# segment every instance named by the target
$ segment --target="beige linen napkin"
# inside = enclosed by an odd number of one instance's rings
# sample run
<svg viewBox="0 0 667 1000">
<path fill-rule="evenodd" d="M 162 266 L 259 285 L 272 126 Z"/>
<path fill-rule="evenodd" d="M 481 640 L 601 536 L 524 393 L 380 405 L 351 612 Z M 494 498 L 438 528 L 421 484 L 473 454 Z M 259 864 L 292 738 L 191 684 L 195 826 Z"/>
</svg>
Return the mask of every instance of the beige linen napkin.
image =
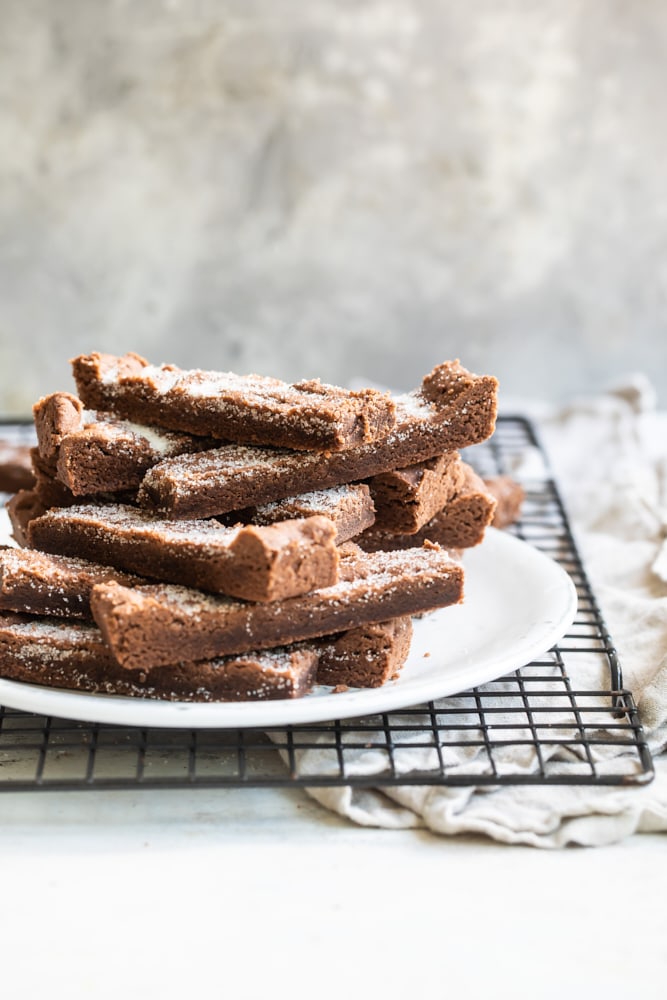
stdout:
<svg viewBox="0 0 667 1000">
<path fill-rule="evenodd" d="M 654 393 L 648 381 L 640 376 L 600 397 L 580 400 L 553 413 L 528 402 L 521 408 L 536 420 L 563 496 L 584 562 L 622 661 L 625 686 L 632 690 L 654 754 L 667 745 L 667 414 L 656 411 Z M 359 824 L 391 828 L 424 827 L 441 834 L 480 833 L 500 841 L 556 848 L 567 844 L 600 845 L 617 841 L 633 833 L 667 830 L 667 757 L 656 760 L 657 779 L 645 788 L 562 786 L 447 787 L 407 785 L 384 789 L 313 788 L 308 791 L 319 803 Z M 370 774 L 386 767 L 385 753 L 371 747 L 345 754 L 349 773 Z M 330 750 L 315 748 L 299 753 L 296 764 L 301 774 L 338 770 Z M 397 750 L 397 768 L 435 767 L 432 748 Z M 597 659 L 578 664 L 577 686 L 586 689 L 608 686 L 608 677 L 601 678 Z M 531 748 L 507 748 L 504 761 L 520 771 L 535 770 L 538 763 Z M 514 474 L 517 479 L 534 477 L 543 468 L 540 453 L 524 455 Z M 469 773 L 478 749 L 456 750 L 447 762 L 449 774 L 455 773 L 457 763 Z M 617 749 L 605 748 L 606 770 L 617 765 L 622 772 L 624 760 L 608 759 Z M 582 767 L 574 760 L 563 760 L 562 769 Z"/>
</svg>

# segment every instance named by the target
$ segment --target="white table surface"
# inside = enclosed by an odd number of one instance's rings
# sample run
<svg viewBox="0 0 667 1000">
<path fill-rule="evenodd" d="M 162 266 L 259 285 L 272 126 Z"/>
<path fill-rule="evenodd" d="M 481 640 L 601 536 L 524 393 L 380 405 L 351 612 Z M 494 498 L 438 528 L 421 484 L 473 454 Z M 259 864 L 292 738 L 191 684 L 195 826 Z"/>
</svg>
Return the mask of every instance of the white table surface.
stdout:
<svg viewBox="0 0 667 1000">
<path fill-rule="evenodd" d="M 667 840 L 659 835 L 635 836 L 611 847 L 553 851 L 507 846 L 476 838 L 445 838 L 417 831 L 362 829 L 326 811 L 298 790 L 173 791 L 4 793 L 0 798 L 0 940 L 2 995 L 15 1000 L 26 998 L 217 997 L 403 997 L 618 997 L 663 998 L 667 982 Z"/>
</svg>

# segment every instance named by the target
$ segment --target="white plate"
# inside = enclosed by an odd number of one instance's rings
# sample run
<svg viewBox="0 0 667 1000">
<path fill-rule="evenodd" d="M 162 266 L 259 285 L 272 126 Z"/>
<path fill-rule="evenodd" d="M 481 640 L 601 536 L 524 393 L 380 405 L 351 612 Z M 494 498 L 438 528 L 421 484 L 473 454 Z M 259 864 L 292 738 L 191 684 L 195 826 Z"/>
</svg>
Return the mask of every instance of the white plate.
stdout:
<svg viewBox="0 0 667 1000">
<path fill-rule="evenodd" d="M 319 687 L 302 699 L 259 702 L 202 704 L 151 701 L 126 697 L 69 692 L 0 679 L 0 705 L 36 713 L 84 721 L 148 727 L 205 728 L 257 727 L 305 723 L 365 715 L 405 707 L 464 691 L 513 671 L 549 649 L 566 631 L 576 612 L 576 590 L 564 569 L 536 549 L 510 535 L 489 528 L 483 545 L 467 552 L 464 559 L 466 575 L 464 603 L 432 613 L 414 622 L 414 637 L 410 655 L 398 679 L 376 689 L 354 689 L 334 695 L 328 687 Z"/>
</svg>

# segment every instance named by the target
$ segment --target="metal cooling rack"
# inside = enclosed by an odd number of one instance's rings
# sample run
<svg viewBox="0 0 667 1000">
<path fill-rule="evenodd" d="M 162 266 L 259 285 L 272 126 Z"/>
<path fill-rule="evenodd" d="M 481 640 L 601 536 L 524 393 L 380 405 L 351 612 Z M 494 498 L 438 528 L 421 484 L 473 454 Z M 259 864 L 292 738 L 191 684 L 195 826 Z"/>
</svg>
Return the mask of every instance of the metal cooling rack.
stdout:
<svg viewBox="0 0 667 1000">
<path fill-rule="evenodd" d="M 0 707 L 0 791 L 43 790 L 268 786 L 308 787 L 344 785 L 381 787 L 401 784 L 446 786 L 527 784 L 640 785 L 653 778 L 653 766 L 631 692 L 624 688 L 617 654 L 582 566 L 563 505 L 532 424 L 523 417 L 500 417 L 493 439 L 468 451 L 464 457 L 484 476 L 520 471 L 526 494 L 521 520 L 509 530 L 558 561 L 572 577 L 578 593 L 578 612 L 570 630 L 552 650 L 508 676 L 452 698 L 362 719 L 262 730 L 160 730 L 82 723 L 43 717 Z M 576 680 L 595 661 L 608 681 L 596 690 L 580 686 Z M 356 773 L 358 758 L 372 747 L 375 756 L 374 774 Z M 417 749 L 426 769 L 410 769 L 411 751 Z M 13 426 L 14 437 L 25 440 L 31 430 Z M 519 753 L 526 764 L 519 770 L 515 761 Z M 376 774 L 379 760 L 385 769 Z"/>
</svg>

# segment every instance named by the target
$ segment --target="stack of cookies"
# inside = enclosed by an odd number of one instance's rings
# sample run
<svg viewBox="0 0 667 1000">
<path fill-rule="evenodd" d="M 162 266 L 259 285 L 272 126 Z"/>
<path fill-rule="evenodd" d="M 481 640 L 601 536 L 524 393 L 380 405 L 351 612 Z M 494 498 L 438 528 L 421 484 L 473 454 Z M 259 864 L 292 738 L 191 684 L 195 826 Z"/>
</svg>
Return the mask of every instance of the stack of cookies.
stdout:
<svg viewBox="0 0 667 1000">
<path fill-rule="evenodd" d="M 351 391 L 310 381 L 289 385 L 276 379 L 155 366 L 133 353 L 122 357 L 94 353 L 72 361 L 77 396 L 61 391 L 41 399 L 33 408 L 38 445 L 31 452 L 34 485 L 15 494 L 7 504 L 17 547 L 0 549 L 0 676 L 70 689 L 184 701 L 245 700 L 302 696 L 317 682 L 337 687 L 378 686 L 397 674 L 409 651 L 412 617 L 462 601 L 463 569 L 458 552 L 481 541 L 505 489 L 504 516 L 508 520 L 507 485 L 482 483 L 458 452 L 491 436 L 496 422 L 496 378 L 471 374 L 455 361 L 437 366 L 414 392 L 400 397 L 370 389 Z"/>
</svg>

